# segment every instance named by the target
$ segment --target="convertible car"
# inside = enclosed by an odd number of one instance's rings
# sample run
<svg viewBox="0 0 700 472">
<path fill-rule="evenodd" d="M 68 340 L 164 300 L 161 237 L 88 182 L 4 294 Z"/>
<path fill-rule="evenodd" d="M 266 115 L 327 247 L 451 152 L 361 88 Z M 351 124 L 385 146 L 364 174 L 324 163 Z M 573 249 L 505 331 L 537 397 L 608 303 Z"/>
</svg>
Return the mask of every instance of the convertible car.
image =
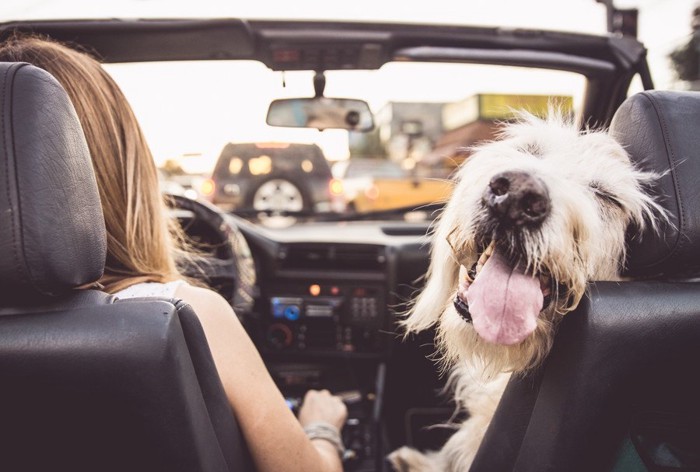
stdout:
<svg viewBox="0 0 700 472">
<path fill-rule="evenodd" d="M 243 170 L 263 181 L 270 170 L 285 167 L 261 152 L 272 143 L 315 144 L 330 165 L 356 158 L 391 161 L 418 179 L 448 181 L 473 144 L 493 138 L 518 108 L 543 116 L 553 102 L 583 127 L 607 128 L 624 100 L 646 89 L 626 145 L 635 160 L 660 172 L 672 223 L 661 238 L 630 239 L 629 276 L 637 281 L 594 283 L 577 311 L 565 317 L 549 360 L 535 373 L 511 381 L 471 470 L 479 471 L 700 470 L 700 384 L 695 373 L 700 355 L 700 286 L 694 281 L 700 261 L 698 126 L 700 122 L 700 100 L 693 96 L 656 101 L 644 46 L 632 36 L 600 36 L 537 30 L 416 24 L 228 19 L 17 21 L 0 24 L 0 40 L 18 33 L 41 34 L 79 47 L 99 57 L 130 99 L 159 163 L 200 152 L 202 167 L 211 166 L 228 143 L 266 143 L 258 157 L 232 156 L 225 170 L 232 176 Z M 309 388 L 326 388 L 344 397 L 350 413 L 343 431 L 347 471 L 389 471 L 386 454 L 405 444 L 422 450 L 438 449 L 450 434 L 454 405 L 431 355 L 434 351 L 432 333 L 405 339 L 395 324 L 421 286 L 429 261 L 431 225 L 445 201 L 429 201 L 377 211 L 314 209 L 297 190 L 298 205 L 217 207 L 209 201 L 169 194 L 173 215 L 207 258 L 192 270 L 231 302 L 293 410 Z M 90 214 L 84 201 L 71 199 L 50 217 L 41 213 L 42 203 L 23 203 L 20 224 L 35 223 L 56 245 L 34 236 L 24 242 L 28 269 L 56 290 L 53 299 L 38 298 L 10 264 L 0 263 L 3 297 L 0 320 L 0 470 L 116 470 L 251 471 L 247 445 L 223 396 L 204 338 L 192 311 L 173 300 L 109 301 L 65 291 L 64 272 L 79 271 L 82 256 L 71 259 L 58 243 L 71 240 L 69 229 L 57 236 L 55 228 Z M 31 100 L 8 64 L 0 64 L 0 132 L 3 175 L 13 168 L 39 179 L 7 150 L 31 140 L 39 152 L 53 123 L 46 108 L 31 120 L 7 119 L 45 99 Z M 21 202 L 58 198 L 78 189 L 61 185 L 59 172 L 53 185 L 28 183 L 17 190 Z M 314 162 L 294 157 L 295 180 L 314 172 Z M 345 190 L 328 180 L 315 200 L 326 201 Z M 4 229 L 0 233 L 3 260 L 11 260 L 12 235 Z M 285 173 L 280 171 L 270 198 L 285 199 Z M 9 182 L 1 203 L 3 210 L 17 204 Z M 59 274 L 45 266 L 58 257 Z"/>
</svg>

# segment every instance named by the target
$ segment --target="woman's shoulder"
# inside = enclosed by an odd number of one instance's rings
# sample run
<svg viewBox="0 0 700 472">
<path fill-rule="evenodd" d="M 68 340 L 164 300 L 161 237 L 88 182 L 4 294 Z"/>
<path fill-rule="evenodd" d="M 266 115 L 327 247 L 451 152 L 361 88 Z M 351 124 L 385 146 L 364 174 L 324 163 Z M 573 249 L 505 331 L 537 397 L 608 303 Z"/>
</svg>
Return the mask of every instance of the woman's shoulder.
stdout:
<svg viewBox="0 0 700 472">
<path fill-rule="evenodd" d="M 244 329 L 230 304 L 220 295 L 211 289 L 185 284 L 179 287 L 175 296 L 192 307 L 203 328 L 211 350 L 215 358 L 221 360 L 222 353 L 229 352 L 232 346 L 252 345 Z M 226 358 L 232 357 L 227 354 Z"/>
<path fill-rule="evenodd" d="M 188 284 L 183 280 L 175 280 L 166 283 L 154 282 L 144 282 L 136 283 L 113 294 L 119 298 L 159 297 L 173 298 L 180 287 Z"/>
<path fill-rule="evenodd" d="M 200 317 L 205 316 L 210 313 L 225 314 L 229 314 L 233 312 L 229 303 L 220 295 L 216 292 L 208 288 L 191 285 L 186 281 L 180 279 L 164 283 L 152 282 L 145 282 L 134 284 L 114 294 L 119 298 L 162 297 L 180 299 L 190 305 Z"/>
<path fill-rule="evenodd" d="M 222 313 L 220 312 L 232 313 L 233 311 L 229 303 L 218 293 L 208 288 L 196 286 L 184 283 L 177 287 L 174 297 L 182 300 L 190 305 L 200 316 L 213 312 Z"/>
</svg>

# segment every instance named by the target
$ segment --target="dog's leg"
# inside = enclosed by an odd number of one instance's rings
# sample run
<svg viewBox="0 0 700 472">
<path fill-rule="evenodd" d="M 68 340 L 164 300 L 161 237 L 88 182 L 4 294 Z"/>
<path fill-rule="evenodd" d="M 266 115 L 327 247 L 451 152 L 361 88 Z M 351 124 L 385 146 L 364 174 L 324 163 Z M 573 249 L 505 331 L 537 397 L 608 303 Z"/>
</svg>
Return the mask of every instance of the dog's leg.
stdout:
<svg viewBox="0 0 700 472">
<path fill-rule="evenodd" d="M 453 434 L 443 447 L 440 452 L 446 466 L 444 470 L 457 471 L 468 471 L 478 450 L 511 375 L 506 373 L 487 380 L 480 380 L 474 377 L 473 372 L 469 369 L 463 368 L 454 370 L 452 375 L 455 391 L 455 399 L 460 406 L 469 412 L 469 418 L 463 422 L 458 431 Z"/>
<path fill-rule="evenodd" d="M 440 451 L 432 451 L 424 453 L 408 447 L 403 447 L 391 453 L 388 458 L 396 472 L 455 472 L 468 471 L 475 457 L 491 418 L 486 411 L 480 413 L 467 419 L 461 426 L 449 439 Z"/>
<path fill-rule="evenodd" d="M 448 471 L 447 465 L 442 455 L 442 451 L 434 451 L 423 453 L 417 450 L 407 447 L 401 447 L 389 455 L 388 459 L 396 472 L 444 472 Z"/>
<path fill-rule="evenodd" d="M 459 472 L 468 470 L 477 452 L 510 377 L 510 374 L 501 374 L 492 379 L 486 380 L 475 379 L 470 369 L 457 369 L 452 373 L 451 380 L 454 384 L 455 392 L 455 399 L 459 405 L 471 414 L 445 444 L 441 450 L 423 453 L 408 447 L 403 447 L 395 451 L 387 457 L 397 472 Z"/>
</svg>

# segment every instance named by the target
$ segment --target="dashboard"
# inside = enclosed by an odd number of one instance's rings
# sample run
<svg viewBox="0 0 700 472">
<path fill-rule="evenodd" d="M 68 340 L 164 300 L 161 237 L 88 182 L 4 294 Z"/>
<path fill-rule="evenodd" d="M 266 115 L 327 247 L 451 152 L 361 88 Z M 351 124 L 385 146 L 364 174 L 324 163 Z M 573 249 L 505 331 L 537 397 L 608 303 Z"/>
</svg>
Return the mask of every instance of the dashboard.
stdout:
<svg viewBox="0 0 700 472">
<path fill-rule="evenodd" d="M 343 431 L 344 441 L 349 452 L 345 465 L 346 470 L 366 471 L 383 469 L 382 460 L 391 448 L 387 439 L 387 395 L 390 366 L 396 364 L 396 346 L 399 341 L 395 325 L 397 314 L 405 310 L 407 303 L 427 269 L 429 247 L 425 236 L 429 228 L 428 224 L 411 224 L 400 222 L 331 222 L 297 223 L 290 227 L 274 229 L 256 225 L 208 205 L 192 201 L 176 201 L 177 215 L 189 237 L 205 257 L 199 268 L 199 274 L 208 274 L 208 283 L 230 300 L 292 410 L 297 411 L 306 390 L 325 388 L 342 397 L 348 407 L 349 417 Z"/>
<path fill-rule="evenodd" d="M 345 464 L 346 470 L 382 470 L 381 462 L 388 451 L 384 435 L 387 370 L 397 338 L 395 325 L 397 313 L 402 312 L 418 280 L 427 270 L 428 248 L 425 237 L 428 226 L 370 222 L 303 223 L 282 229 L 265 228 L 242 221 L 237 224 L 250 246 L 257 267 L 259 294 L 248 328 L 274 378 L 291 405 L 297 405 L 304 392 L 310 388 L 326 388 L 343 397 L 348 407 L 349 418 L 344 430 L 345 443 L 353 455 Z"/>
<path fill-rule="evenodd" d="M 407 245 L 419 246 L 416 235 L 388 236 L 376 225 L 364 223 L 316 223 L 300 225 L 276 231 L 260 229 L 254 226 L 240 227 L 255 252 L 258 270 L 260 293 L 256 310 L 264 335 L 259 340 L 263 351 L 306 352 L 321 354 L 341 354 L 347 357 L 381 357 L 386 354 L 386 338 L 392 329 L 393 316 L 388 307 L 397 304 L 395 288 L 397 281 L 396 269 L 397 257 Z"/>
</svg>

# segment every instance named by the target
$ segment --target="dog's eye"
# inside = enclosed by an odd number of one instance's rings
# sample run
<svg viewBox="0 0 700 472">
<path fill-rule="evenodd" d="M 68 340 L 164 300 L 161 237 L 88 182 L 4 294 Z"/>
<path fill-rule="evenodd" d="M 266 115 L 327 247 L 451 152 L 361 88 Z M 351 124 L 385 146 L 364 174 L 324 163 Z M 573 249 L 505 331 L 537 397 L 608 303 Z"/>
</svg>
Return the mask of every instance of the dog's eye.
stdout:
<svg viewBox="0 0 700 472">
<path fill-rule="evenodd" d="M 623 208 L 623 204 L 616 195 L 605 188 L 601 186 L 601 184 L 597 182 L 591 182 L 589 185 L 598 199 L 602 202 L 608 204 L 613 205 L 621 209 Z"/>
</svg>

